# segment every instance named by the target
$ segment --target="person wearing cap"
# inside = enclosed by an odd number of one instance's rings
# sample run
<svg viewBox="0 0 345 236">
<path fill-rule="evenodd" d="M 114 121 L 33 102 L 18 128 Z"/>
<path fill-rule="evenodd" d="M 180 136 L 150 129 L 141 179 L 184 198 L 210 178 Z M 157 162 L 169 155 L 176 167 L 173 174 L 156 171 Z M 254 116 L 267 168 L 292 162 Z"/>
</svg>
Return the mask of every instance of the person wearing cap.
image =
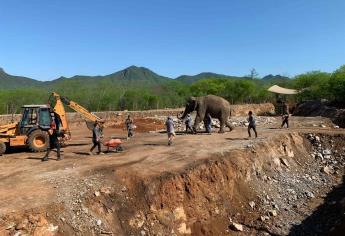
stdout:
<svg viewBox="0 0 345 236">
<path fill-rule="evenodd" d="M 50 144 L 45 155 L 42 159 L 42 161 L 47 161 L 50 159 L 48 158 L 50 153 L 53 148 L 56 148 L 57 157 L 57 161 L 63 160 L 62 159 L 60 151 L 61 144 L 60 143 L 59 136 L 61 136 L 59 131 L 59 127 L 60 121 L 58 115 L 59 114 L 54 113 L 54 118 L 51 123 L 50 125 L 50 129 L 48 131 Z"/>
<path fill-rule="evenodd" d="M 171 116 L 168 116 L 168 117 L 166 121 L 166 126 L 168 138 L 168 144 L 169 146 L 172 145 L 173 140 L 175 136 L 174 125 L 173 120 Z"/>
<path fill-rule="evenodd" d="M 256 124 L 255 119 L 253 116 L 253 115 L 252 111 L 249 111 L 247 121 L 249 122 L 248 126 L 248 130 L 249 138 L 251 138 L 251 130 L 252 128 L 255 134 L 255 138 L 257 138 Z"/>
<path fill-rule="evenodd" d="M 99 122 L 96 121 L 94 124 L 94 127 L 92 131 L 92 139 L 93 145 L 90 150 L 90 153 L 88 154 L 92 155 L 92 152 L 97 146 L 98 150 L 97 154 L 103 154 L 105 153 L 101 152 L 101 144 L 102 130 L 101 130 Z"/>
<path fill-rule="evenodd" d="M 192 123 L 192 119 L 190 115 L 191 114 L 187 114 L 187 117 L 185 121 L 186 129 L 185 131 L 187 134 L 190 129 L 191 133 L 193 133 Z"/>
</svg>

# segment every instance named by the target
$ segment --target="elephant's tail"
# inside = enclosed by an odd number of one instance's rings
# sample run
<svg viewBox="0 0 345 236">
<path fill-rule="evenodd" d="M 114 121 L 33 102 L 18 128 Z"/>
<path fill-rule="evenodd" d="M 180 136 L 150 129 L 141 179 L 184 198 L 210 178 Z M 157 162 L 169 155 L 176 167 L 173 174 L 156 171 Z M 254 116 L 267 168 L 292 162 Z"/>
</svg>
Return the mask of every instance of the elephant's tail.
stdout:
<svg viewBox="0 0 345 236">
<path fill-rule="evenodd" d="M 234 115 L 234 109 L 230 108 L 229 116 L 232 117 L 230 116 Z"/>
</svg>

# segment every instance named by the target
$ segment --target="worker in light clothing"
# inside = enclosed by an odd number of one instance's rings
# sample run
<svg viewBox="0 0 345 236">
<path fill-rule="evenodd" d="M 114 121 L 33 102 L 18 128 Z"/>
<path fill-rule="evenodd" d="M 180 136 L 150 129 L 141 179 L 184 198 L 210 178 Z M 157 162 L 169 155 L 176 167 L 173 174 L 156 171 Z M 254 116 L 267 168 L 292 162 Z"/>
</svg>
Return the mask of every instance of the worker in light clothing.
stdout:
<svg viewBox="0 0 345 236">
<path fill-rule="evenodd" d="M 251 130 L 252 128 L 255 134 L 255 138 L 257 138 L 256 124 L 255 119 L 253 115 L 252 111 L 249 111 L 247 121 L 249 122 L 248 129 L 249 138 L 251 138 Z"/>
<path fill-rule="evenodd" d="M 97 154 L 103 154 L 105 153 L 101 152 L 101 139 L 103 135 L 102 132 L 102 130 L 99 123 L 97 121 L 94 123 L 94 127 L 92 131 L 92 139 L 93 145 L 90 150 L 90 155 L 92 155 L 92 152 L 97 146 L 98 150 Z"/>
<path fill-rule="evenodd" d="M 172 145 L 173 140 L 175 136 L 174 125 L 173 120 L 171 116 L 169 116 L 166 121 L 166 126 L 168 138 L 168 144 L 169 146 Z"/>
</svg>

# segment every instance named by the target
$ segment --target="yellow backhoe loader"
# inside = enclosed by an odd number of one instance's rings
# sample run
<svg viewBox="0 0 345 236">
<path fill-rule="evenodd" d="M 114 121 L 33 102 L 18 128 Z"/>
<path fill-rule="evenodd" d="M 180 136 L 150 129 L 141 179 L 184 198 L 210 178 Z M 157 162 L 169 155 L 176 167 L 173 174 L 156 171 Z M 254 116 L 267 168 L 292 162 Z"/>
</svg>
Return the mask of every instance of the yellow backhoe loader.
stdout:
<svg viewBox="0 0 345 236">
<path fill-rule="evenodd" d="M 50 99 L 50 103 L 54 97 L 55 105 L 24 105 L 21 119 L 18 123 L 13 123 L 1 126 L 0 127 L 0 155 L 4 154 L 7 148 L 12 147 L 27 147 L 34 152 L 39 152 L 46 151 L 50 144 L 48 132 L 52 120 L 56 119 L 60 121 L 59 130 L 65 134 L 65 140 L 69 140 L 71 136 L 65 109 L 64 104 L 83 116 L 83 118 L 93 123 L 98 122 L 102 123 L 103 121 L 97 116 L 91 113 L 86 109 L 77 103 L 66 98 L 54 92 L 53 92 Z M 56 113 L 58 117 L 54 117 Z M 53 113 L 51 108 L 53 108 Z"/>
</svg>

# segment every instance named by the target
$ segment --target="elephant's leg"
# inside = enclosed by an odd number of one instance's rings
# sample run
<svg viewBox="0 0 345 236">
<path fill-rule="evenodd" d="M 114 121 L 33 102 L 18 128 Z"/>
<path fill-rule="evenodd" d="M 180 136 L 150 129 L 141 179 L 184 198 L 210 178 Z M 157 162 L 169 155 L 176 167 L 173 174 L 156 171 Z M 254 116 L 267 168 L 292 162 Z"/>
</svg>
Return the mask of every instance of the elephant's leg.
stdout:
<svg viewBox="0 0 345 236">
<path fill-rule="evenodd" d="M 234 128 L 234 126 L 227 120 L 225 123 L 226 125 L 230 130 L 230 133 Z"/>
<path fill-rule="evenodd" d="M 194 125 L 193 126 L 193 130 L 195 134 L 197 130 L 201 121 L 203 120 L 201 118 L 198 114 L 195 119 Z"/>
<path fill-rule="evenodd" d="M 225 123 L 224 119 L 220 119 L 220 128 L 219 133 L 224 133 L 225 132 L 224 129 Z"/>
</svg>

